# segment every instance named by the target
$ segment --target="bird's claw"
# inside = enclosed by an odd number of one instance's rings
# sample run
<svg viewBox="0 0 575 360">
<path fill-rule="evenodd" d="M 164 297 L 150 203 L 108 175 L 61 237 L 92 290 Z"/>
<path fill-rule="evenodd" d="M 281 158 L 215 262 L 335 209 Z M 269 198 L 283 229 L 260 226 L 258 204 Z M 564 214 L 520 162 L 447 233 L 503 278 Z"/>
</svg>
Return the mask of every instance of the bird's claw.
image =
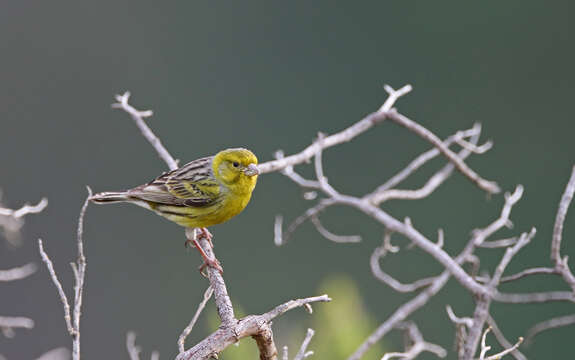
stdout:
<svg viewBox="0 0 575 360">
<path fill-rule="evenodd" d="M 203 276 L 207 277 L 207 274 L 204 272 L 205 268 L 209 266 L 217 270 L 222 274 L 223 274 L 223 269 L 220 263 L 217 259 L 213 259 L 205 258 L 203 263 L 198 269 Z"/>
</svg>

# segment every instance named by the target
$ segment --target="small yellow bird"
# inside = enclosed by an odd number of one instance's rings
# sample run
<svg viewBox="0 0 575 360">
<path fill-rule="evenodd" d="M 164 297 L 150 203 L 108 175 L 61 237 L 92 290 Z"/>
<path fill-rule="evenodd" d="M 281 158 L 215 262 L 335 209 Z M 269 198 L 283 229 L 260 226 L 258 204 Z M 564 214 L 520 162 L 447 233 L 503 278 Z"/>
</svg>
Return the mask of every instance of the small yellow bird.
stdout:
<svg viewBox="0 0 575 360">
<path fill-rule="evenodd" d="M 186 228 L 201 228 L 203 235 L 211 242 L 211 235 L 205 228 L 228 220 L 238 214 L 245 208 L 249 201 L 256 184 L 259 172 L 257 167 L 258 159 L 250 150 L 239 148 L 222 150 L 214 156 L 197 159 L 175 170 L 165 173 L 148 183 L 123 192 L 102 192 L 94 195 L 89 199 L 96 203 L 103 203 L 126 202 L 135 204 L 151 210 L 164 217 Z M 222 271 L 217 259 L 210 259 L 203 251 L 195 239 L 195 244 L 207 264 Z"/>
</svg>

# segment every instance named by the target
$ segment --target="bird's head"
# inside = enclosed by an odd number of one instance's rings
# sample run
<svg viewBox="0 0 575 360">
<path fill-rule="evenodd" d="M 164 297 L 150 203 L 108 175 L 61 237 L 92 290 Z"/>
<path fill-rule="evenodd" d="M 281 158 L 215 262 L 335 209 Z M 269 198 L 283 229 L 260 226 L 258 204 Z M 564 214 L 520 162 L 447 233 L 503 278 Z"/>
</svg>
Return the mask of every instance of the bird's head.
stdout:
<svg viewBox="0 0 575 360">
<path fill-rule="evenodd" d="M 214 156 L 212 164 L 212 169 L 215 177 L 232 191 L 240 193 L 251 192 L 255 186 L 259 172 L 257 166 L 258 161 L 256 156 L 249 150 L 241 148 L 225 149 Z"/>
</svg>

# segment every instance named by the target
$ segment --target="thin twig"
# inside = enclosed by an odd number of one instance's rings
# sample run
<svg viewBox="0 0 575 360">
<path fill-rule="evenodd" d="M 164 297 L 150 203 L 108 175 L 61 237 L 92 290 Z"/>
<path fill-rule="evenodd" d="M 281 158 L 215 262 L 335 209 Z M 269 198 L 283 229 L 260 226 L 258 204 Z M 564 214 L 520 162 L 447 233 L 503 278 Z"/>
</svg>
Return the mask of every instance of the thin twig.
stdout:
<svg viewBox="0 0 575 360">
<path fill-rule="evenodd" d="M 34 322 L 32 319 L 25 317 L 0 316 L 0 330 L 5 337 L 10 338 L 14 337 L 15 335 L 14 329 L 17 328 L 32 329 L 34 326 Z"/>
<path fill-rule="evenodd" d="M 183 331 L 180 336 L 178 342 L 178 348 L 180 353 L 184 352 L 185 348 L 184 346 L 186 337 L 190 334 L 201 313 L 205 307 L 207 303 L 213 294 L 213 290 L 211 286 L 209 286 L 204 293 L 203 299 L 200 303 L 192 319 L 188 325 Z"/>
<path fill-rule="evenodd" d="M 294 358 L 294 360 L 303 360 L 312 355 L 313 351 L 307 352 L 307 348 L 311 340 L 315 333 L 313 329 L 309 328 L 308 328 L 306 336 L 298 352 Z"/>
<path fill-rule="evenodd" d="M 381 186 L 374 192 L 363 198 L 369 199 L 373 204 L 378 205 L 391 199 L 408 200 L 415 200 L 424 198 L 428 196 L 433 192 L 450 177 L 455 167 L 453 164 L 449 163 L 429 178 L 425 185 L 418 189 L 414 190 L 388 189 L 383 188 L 385 184 Z M 470 149 L 464 148 L 456 155 L 462 160 L 463 160 L 473 153 Z M 475 134 L 471 135 L 469 144 L 474 145 L 476 144 L 479 138 L 479 131 Z M 442 143 L 444 144 L 448 143 L 449 138 Z"/>
<path fill-rule="evenodd" d="M 136 345 L 135 341 L 136 335 L 133 331 L 129 331 L 126 336 L 126 346 L 130 359 L 131 360 L 140 360 L 140 359 L 139 355 L 141 351 L 140 347 Z"/>
<path fill-rule="evenodd" d="M 445 357 L 447 353 L 445 349 L 438 345 L 425 341 L 421 333 L 414 322 L 399 323 L 397 328 L 406 330 L 408 336 L 413 344 L 404 352 L 396 352 L 386 353 L 381 360 L 386 360 L 396 358 L 409 359 L 413 359 L 423 352 L 430 352 L 441 358 Z"/>
<path fill-rule="evenodd" d="M 479 247 L 486 248 L 502 248 L 512 246 L 516 243 L 518 239 L 515 237 L 510 237 L 512 238 L 507 238 L 503 239 L 488 241 L 483 242 Z"/>
<path fill-rule="evenodd" d="M 28 264 L 10 269 L 4 270 L 0 270 L 0 281 L 4 281 L 4 282 L 20 280 L 25 278 L 33 274 L 37 271 L 37 266 L 33 263 L 28 263 Z"/>
<path fill-rule="evenodd" d="M 39 251 L 41 255 L 43 261 L 46 265 L 49 272 L 51 278 L 57 290 L 64 309 L 64 317 L 69 334 L 73 336 L 75 332 L 74 328 L 73 328 L 71 319 L 70 308 L 67 297 L 59 280 L 56 274 L 54 269 L 53 264 L 43 247 L 43 243 L 41 239 L 38 240 Z"/>
<path fill-rule="evenodd" d="M 26 215 L 31 214 L 35 214 L 39 213 L 45 209 L 48 204 L 48 200 L 46 198 L 42 198 L 36 205 L 32 205 L 26 204 L 20 208 L 16 210 L 11 209 L 2 207 L 0 207 L 0 216 L 9 216 L 15 218 L 20 218 Z"/>
<path fill-rule="evenodd" d="M 74 274 L 75 283 L 74 286 L 74 303 L 73 314 L 71 311 L 68 299 L 58 278 L 54 269 L 52 261 L 44 250 L 42 240 L 39 238 L 39 250 L 42 258 L 48 269 L 51 278 L 58 291 L 64 310 L 64 317 L 68 331 L 72 338 L 72 356 L 73 360 L 80 360 L 80 326 L 81 310 L 83 299 L 83 290 L 85 282 L 86 262 L 83 243 L 83 221 L 89 200 L 92 195 L 91 189 L 87 186 L 88 195 L 81 209 L 78 222 L 77 237 L 78 257 L 76 263 L 71 263 Z"/>
<path fill-rule="evenodd" d="M 518 273 L 501 278 L 500 283 L 503 283 L 517 280 L 528 276 L 540 274 L 557 274 L 558 272 L 556 269 L 552 268 L 546 268 L 540 267 L 542 268 L 532 268 L 524 270 Z"/>
<path fill-rule="evenodd" d="M 521 293 L 506 293 L 496 292 L 493 296 L 493 300 L 504 303 L 524 304 L 531 303 L 543 303 L 550 302 L 563 301 L 575 303 L 575 295 L 570 291 L 551 291 L 547 292 Z"/>
<path fill-rule="evenodd" d="M 382 107 L 376 112 L 372 113 L 349 127 L 335 134 L 325 137 L 320 143 L 316 141 L 299 153 L 264 163 L 258 165 L 258 169 L 261 174 L 282 170 L 287 167 L 307 162 L 314 157 L 320 148 L 325 149 L 349 141 L 373 127 L 375 125 L 383 121 L 387 116 L 388 112 L 397 100 L 400 97 L 408 93 L 412 89 L 409 84 L 397 90 L 390 91 L 390 95 Z"/>
<path fill-rule="evenodd" d="M 143 135 L 154 148 L 162 160 L 164 160 L 171 170 L 174 170 L 178 168 L 178 162 L 174 159 L 163 145 L 160 140 L 151 130 L 144 121 L 144 118 L 152 116 L 153 114 L 152 110 L 142 111 L 136 109 L 128 103 L 130 96 L 130 92 L 126 91 L 123 95 L 116 95 L 117 103 L 112 104 L 113 109 L 114 108 L 122 109 L 130 115 Z"/>
<path fill-rule="evenodd" d="M 564 279 L 571 288 L 575 295 L 575 277 L 571 271 L 567 263 L 568 257 L 561 258 L 560 252 L 562 237 L 564 223 L 568 209 L 575 193 L 575 166 L 574 166 L 569 180 L 564 193 L 561 198 L 555 221 L 551 247 L 551 259 L 554 261 L 556 269 L 560 272 Z"/>
<path fill-rule="evenodd" d="M 421 154 L 413 160 L 402 170 L 376 189 L 373 193 L 378 193 L 395 187 L 396 186 L 412 174 L 423 165 L 439 155 L 440 155 L 440 151 L 434 147 L 433 148 Z M 467 130 L 460 131 L 444 140 L 443 142 L 445 146 L 449 146 L 453 144 L 458 137 L 462 139 L 467 137 L 478 136 L 481 132 L 481 125 L 477 122 L 473 127 Z"/>
<path fill-rule="evenodd" d="M 356 243 L 361 242 L 361 236 L 357 235 L 341 235 L 335 234 L 326 229 L 323 225 L 319 219 L 320 218 L 316 215 L 311 216 L 311 221 L 316 228 L 319 233 L 324 237 L 329 240 L 338 243 Z"/>
<path fill-rule="evenodd" d="M 508 349 L 514 347 L 505 337 L 502 332 L 499 328 L 492 316 L 488 316 L 487 321 L 493 332 L 497 340 L 504 349 Z M 517 360 L 528 360 L 518 349 L 511 350 L 511 355 Z"/>
<path fill-rule="evenodd" d="M 450 305 L 446 305 L 446 310 L 449 317 L 452 322 L 459 325 L 464 325 L 468 328 L 472 328 L 474 323 L 472 318 L 466 317 L 459 317 L 455 315 L 451 306 Z"/>
<path fill-rule="evenodd" d="M 62 347 L 54 349 L 53 349 L 43 354 L 35 360 L 66 360 L 70 359 L 71 355 L 70 351 L 66 348 Z"/>
<path fill-rule="evenodd" d="M 400 282 L 394 278 L 383 271 L 380 265 L 380 259 L 386 255 L 388 251 L 384 245 L 375 249 L 370 258 L 370 266 L 373 274 L 376 278 L 389 286 L 395 290 L 403 293 L 412 292 L 420 289 L 424 287 L 428 286 L 436 280 L 436 277 L 430 277 L 421 279 L 416 281 L 412 283 L 404 284 Z"/>
<path fill-rule="evenodd" d="M 498 193 L 501 191 L 497 183 L 490 181 L 484 179 L 472 169 L 452 151 L 447 147 L 443 143 L 437 136 L 427 129 L 401 114 L 393 109 L 387 112 L 387 115 L 389 119 L 407 128 L 432 144 L 452 162 L 459 171 L 475 183 L 477 186 L 491 194 Z"/>
<path fill-rule="evenodd" d="M 553 329 L 566 326 L 575 325 L 575 315 L 568 315 L 566 316 L 556 317 L 539 323 L 530 328 L 527 333 L 526 339 L 526 343 L 531 343 L 535 337 L 542 332 L 547 331 L 545 330 Z"/>
</svg>

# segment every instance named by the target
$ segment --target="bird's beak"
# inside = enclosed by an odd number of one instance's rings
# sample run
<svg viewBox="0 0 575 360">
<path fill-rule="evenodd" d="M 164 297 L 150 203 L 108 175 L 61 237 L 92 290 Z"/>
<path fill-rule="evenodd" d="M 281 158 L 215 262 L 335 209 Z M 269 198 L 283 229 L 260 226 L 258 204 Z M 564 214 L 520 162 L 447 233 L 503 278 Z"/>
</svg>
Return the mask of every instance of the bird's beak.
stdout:
<svg viewBox="0 0 575 360">
<path fill-rule="evenodd" d="M 256 164 L 250 164 L 244 169 L 244 173 L 248 176 L 254 176 L 259 174 L 259 171 Z"/>
</svg>

